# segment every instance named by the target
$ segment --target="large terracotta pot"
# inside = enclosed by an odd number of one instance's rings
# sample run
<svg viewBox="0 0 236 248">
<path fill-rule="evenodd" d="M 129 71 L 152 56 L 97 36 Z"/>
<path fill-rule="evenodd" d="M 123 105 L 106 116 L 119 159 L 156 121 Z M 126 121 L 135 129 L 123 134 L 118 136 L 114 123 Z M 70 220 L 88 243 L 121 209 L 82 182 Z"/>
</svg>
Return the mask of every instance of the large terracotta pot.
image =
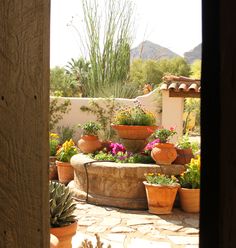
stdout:
<svg viewBox="0 0 236 248">
<path fill-rule="evenodd" d="M 183 164 L 181 165 L 189 164 L 191 160 L 194 156 L 193 155 L 192 150 L 191 148 L 187 149 L 182 149 L 176 148 L 177 154 L 177 158 L 175 159 L 173 163 L 176 164 Z"/>
<path fill-rule="evenodd" d="M 49 180 L 58 180 L 58 175 L 56 163 L 56 156 L 50 156 L 49 159 Z"/>
<path fill-rule="evenodd" d="M 153 148 L 151 152 L 152 159 L 153 158 L 156 162 L 158 164 L 169 165 L 176 159 L 177 155 L 176 148 L 175 150 L 174 144 L 170 143 L 156 143 Z"/>
<path fill-rule="evenodd" d="M 111 125 L 113 129 L 117 131 L 118 136 L 123 139 L 138 140 L 143 140 L 148 138 L 157 128 L 157 126 L 141 126 L 123 125 Z"/>
<path fill-rule="evenodd" d="M 150 184 L 146 182 L 143 182 L 145 186 L 146 193 L 148 204 L 148 208 L 150 213 L 157 214 L 170 214 L 172 211 L 173 206 L 179 186 L 178 184 L 165 186 L 163 185 L 154 184 Z"/>
<path fill-rule="evenodd" d="M 66 184 L 73 180 L 74 178 L 74 169 L 69 162 L 65 162 L 57 161 L 56 162 L 58 173 L 59 182 Z"/>
<path fill-rule="evenodd" d="M 195 189 L 179 188 L 179 195 L 181 207 L 185 212 L 194 213 L 198 213 L 200 210 L 200 189 Z"/>
<path fill-rule="evenodd" d="M 102 143 L 99 140 L 97 136 L 91 135 L 82 135 L 78 142 L 78 146 L 80 150 L 84 153 L 92 153 L 98 150 L 102 147 Z"/>
<path fill-rule="evenodd" d="M 145 147 L 148 142 L 147 143 L 147 139 L 157 128 L 157 126 L 142 126 L 122 125 L 112 125 L 112 128 L 117 131 L 117 133 L 121 140 L 121 142 L 125 147 L 127 151 L 134 153 L 140 152 Z"/>
<path fill-rule="evenodd" d="M 56 227 L 50 228 L 50 233 L 56 236 L 59 240 L 59 245 L 56 247 L 61 248 L 71 248 L 72 246 L 71 241 L 72 243 L 72 238 L 75 234 L 77 229 L 77 222 L 75 222 L 67 226 L 61 227 Z"/>
</svg>

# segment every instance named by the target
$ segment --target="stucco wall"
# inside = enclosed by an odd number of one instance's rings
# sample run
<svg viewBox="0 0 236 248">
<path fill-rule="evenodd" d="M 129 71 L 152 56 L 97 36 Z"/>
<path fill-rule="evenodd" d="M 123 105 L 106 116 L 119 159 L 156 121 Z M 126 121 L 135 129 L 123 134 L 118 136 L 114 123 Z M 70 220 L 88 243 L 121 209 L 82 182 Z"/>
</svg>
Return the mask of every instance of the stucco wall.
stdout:
<svg viewBox="0 0 236 248">
<path fill-rule="evenodd" d="M 169 91 L 162 91 L 162 126 L 166 128 L 175 127 L 176 131 L 177 131 L 177 135 L 173 136 L 172 140 L 170 141 L 175 142 L 182 136 L 183 130 L 183 116 L 184 102 L 184 98 L 178 97 L 169 97 Z"/>
<path fill-rule="evenodd" d="M 71 103 L 70 109 L 71 107 L 71 109 L 68 113 L 64 115 L 62 120 L 59 122 L 57 126 L 67 126 L 71 127 L 75 126 L 75 131 L 76 130 L 75 136 L 75 140 L 76 142 L 79 138 L 81 133 L 81 129 L 77 127 L 76 126 L 79 124 L 83 124 L 88 121 L 92 121 L 97 120 L 95 116 L 86 112 L 81 111 L 80 108 L 82 106 L 89 106 L 89 103 L 92 99 L 99 102 L 99 106 L 103 104 L 105 100 L 104 98 L 75 98 L 61 97 L 60 99 L 59 97 L 59 102 L 69 99 Z M 156 121 L 157 125 L 161 125 L 161 115 L 159 112 L 161 108 L 161 104 L 160 97 L 158 97 L 158 92 L 159 91 L 155 90 L 147 94 L 142 96 L 138 96 L 138 97 L 134 99 L 130 99 L 116 98 L 115 101 L 120 104 L 123 105 L 133 106 L 135 101 L 140 101 L 141 105 L 148 109 L 156 114 Z M 53 97 L 50 98 L 53 99 Z"/>
</svg>

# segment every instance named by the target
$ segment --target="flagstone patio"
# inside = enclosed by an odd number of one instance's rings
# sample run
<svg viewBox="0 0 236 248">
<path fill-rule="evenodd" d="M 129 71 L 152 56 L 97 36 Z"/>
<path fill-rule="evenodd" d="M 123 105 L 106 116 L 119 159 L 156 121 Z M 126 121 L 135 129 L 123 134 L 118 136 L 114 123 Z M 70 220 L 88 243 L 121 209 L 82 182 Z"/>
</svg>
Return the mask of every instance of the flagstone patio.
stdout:
<svg viewBox="0 0 236 248">
<path fill-rule="evenodd" d="M 87 239 L 92 241 L 95 247 L 96 242 L 95 233 L 99 234 L 101 240 L 104 244 L 103 248 L 107 248 L 107 245 L 110 244 L 112 248 L 161 248 L 195 248 L 199 247 L 199 214 L 192 214 L 183 212 L 178 208 L 174 208 L 172 215 L 157 215 L 149 214 L 148 211 L 132 210 L 127 210 L 111 207 L 104 207 L 88 204 L 84 202 L 78 202 L 76 215 L 77 213 L 78 225 L 77 232 L 72 241 L 72 248 L 79 248 L 83 240 Z"/>
</svg>

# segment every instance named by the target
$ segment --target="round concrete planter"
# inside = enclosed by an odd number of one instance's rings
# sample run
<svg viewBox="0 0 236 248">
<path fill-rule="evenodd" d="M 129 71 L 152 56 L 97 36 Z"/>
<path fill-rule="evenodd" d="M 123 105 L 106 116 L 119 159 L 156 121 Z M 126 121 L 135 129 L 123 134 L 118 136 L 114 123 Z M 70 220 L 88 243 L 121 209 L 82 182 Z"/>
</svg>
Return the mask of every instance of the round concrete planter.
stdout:
<svg viewBox="0 0 236 248">
<path fill-rule="evenodd" d="M 147 209 L 147 202 L 145 188 L 143 184 L 144 179 L 144 173 L 151 172 L 163 173 L 171 175 L 180 175 L 186 168 L 182 165 L 161 166 L 154 164 L 131 164 L 108 162 L 96 162 L 84 155 L 79 154 L 72 157 L 71 162 L 75 172 L 74 177 L 74 181 L 70 182 L 69 186 L 75 197 L 82 199 L 86 199 L 90 203 L 107 206 L 111 206 L 128 209 Z M 83 164 L 89 162 L 94 162 L 85 166 Z"/>
</svg>

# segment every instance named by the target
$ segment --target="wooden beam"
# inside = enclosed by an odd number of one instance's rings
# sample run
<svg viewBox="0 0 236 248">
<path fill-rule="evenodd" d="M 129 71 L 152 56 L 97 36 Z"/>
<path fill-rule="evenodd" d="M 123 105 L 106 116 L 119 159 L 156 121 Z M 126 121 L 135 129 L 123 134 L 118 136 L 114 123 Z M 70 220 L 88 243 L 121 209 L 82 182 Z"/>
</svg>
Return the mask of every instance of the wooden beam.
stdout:
<svg viewBox="0 0 236 248">
<path fill-rule="evenodd" d="M 0 247 L 25 247 L 49 247 L 48 170 L 48 117 L 49 95 L 49 36 L 50 14 L 50 0 L 0 0 L 0 7 L 0 126 L 0 224 Z"/>
<path fill-rule="evenodd" d="M 189 97 L 194 98 L 200 98 L 200 94 L 199 92 L 191 91 L 186 92 L 184 91 L 178 91 L 180 92 L 172 91 L 170 89 L 169 93 L 169 97 L 180 97 L 185 98 Z"/>
</svg>

